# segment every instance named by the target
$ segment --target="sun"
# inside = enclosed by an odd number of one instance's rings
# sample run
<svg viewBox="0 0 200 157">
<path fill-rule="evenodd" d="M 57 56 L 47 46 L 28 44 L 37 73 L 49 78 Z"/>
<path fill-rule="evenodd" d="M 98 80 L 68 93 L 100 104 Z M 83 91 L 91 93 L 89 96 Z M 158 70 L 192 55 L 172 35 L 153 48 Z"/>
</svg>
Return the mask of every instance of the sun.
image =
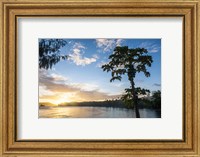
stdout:
<svg viewBox="0 0 200 157">
<path fill-rule="evenodd" d="M 54 94 L 48 97 L 45 97 L 45 96 L 41 98 L 40 96 L 40 102 L 48 102 L 54 104 L 56 106 L 60 105 L 58 104 L 73 102 L 78 102 L 82 101 L 81 97 L 79 95 L 78 96 L 76 92 L 68 92 L 64 93 L 60 92 L 55 92 Z"/>
<path fill-rule="evenodd" d="M 69 102 L 70 102 L 74 101 L 73 97 L 73 93 L 65 93 L 63 94 L 62 94 L 58 97 L 51 100 L 50 101 L 55 104 L 58 105 L 62 103 Z"/>
</svg>

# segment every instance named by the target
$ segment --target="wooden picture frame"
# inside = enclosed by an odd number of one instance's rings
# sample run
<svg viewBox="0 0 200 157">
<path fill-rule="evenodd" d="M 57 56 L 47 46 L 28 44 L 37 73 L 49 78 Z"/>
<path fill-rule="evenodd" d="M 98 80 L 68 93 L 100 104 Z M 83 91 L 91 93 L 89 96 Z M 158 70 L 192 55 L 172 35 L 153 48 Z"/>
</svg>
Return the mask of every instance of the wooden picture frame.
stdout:
<svg viewBox="0 0 200 157">
<path fill-rule="evenodd" d="M 74 156 L 171 156 L 200 156 L 200 119 L 199 121 L 200 111 L 199 100 L 200 94 L 199 77 L 200 73 L 199 64 L 200 55 L 199 28 L 200 15 L 199 11 L 200 7 L 200 1 L 189 1 L 180 0 L 173 1 L 155 0 L 143 0 L 139 1 L 133 0 L 127 0 L 123 1 L 113 0 L 104 1 L 98 0 L 42 0 L 3 0 L 0 2 L 1 12 L 1 38 L 0 43 L 1 51 L 0 56 L 1 60 L 0 65 L 1 78 L 0 85 L 1 89 L 0 122 L 0 134 L 1 138 L 0 145 L 0 156 L 10 157 L 13 156 Z M 24 141 L 17 140 L 17 100 L 18 96 L 17 89 L 17 45 L 18 41 L 17 34 L 17 19 L 20 17 L 64 17 L 62 16 L 70 17 L 74 16 L 105 17 L 109 16 L 134 17 L 158 17 L 162 18 L 169 17 L 182 17 L 184 21 L 183 30 L 183 59 L 184 63 L 183 74 L 183 128 L 183 140 L 169 140 L 165 141 L 161 140 L 119 140 L 90 141 L 86 140 L 68 141 L 57 140 L 35 141 L 28 140 Z"/>
</svg>

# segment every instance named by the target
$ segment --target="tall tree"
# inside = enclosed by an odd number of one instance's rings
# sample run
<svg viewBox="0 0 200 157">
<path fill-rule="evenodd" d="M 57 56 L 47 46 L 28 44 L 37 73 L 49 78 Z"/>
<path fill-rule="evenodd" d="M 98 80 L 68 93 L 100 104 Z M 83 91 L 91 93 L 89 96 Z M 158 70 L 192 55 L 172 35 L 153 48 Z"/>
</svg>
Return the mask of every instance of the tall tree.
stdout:
<svg viewBox="0 0 200 157">
<path fill-rule="evenodd" d="M 110 80 L 110 82 L 117 80 L 121 81 L 122 77 L 122 75 L 127 75 L 130 82 L 130 87 L 131 88 L 125 89 L 125 93 L 121 98 L 129 108 L 135 108 L 136 118 L 140 118 L 140 115 L 138 105 L 138 95 L 147 93 L 149 90 L 139 88 L 141 87 L 136 88 L 135 86 L 134 77 L 135 79 L 137 73 L 143 72 L 146 77 L 150 77 L 150 73 L 147 71 L 147 67 L 151 67 L 152 61 L 153 63 L 152 56 L 148 55 L 148 53 L 147 49 L 141 48 L 137 48 L 129 49 L 128 46 L 120 47 L 119 46 L 114 49 L 113 55 L 112 53 L 109 57 L 109 63 L 102 65 L 102 67 L 103 71 L 110 72 L 112 77 Z"/>
<path fill-rule="evenodd" d="M 52 66 L 59 62 L 59 61 L 63 59 L 63 60 L 67 59 L 67 55 L 64 55 L 60 54 L 60 49 L 66 45 L 67 43 L 67 41 L 63 39 L 39 39 L 39 68 L 50 69 L 52 68 Z"/>
</svg>

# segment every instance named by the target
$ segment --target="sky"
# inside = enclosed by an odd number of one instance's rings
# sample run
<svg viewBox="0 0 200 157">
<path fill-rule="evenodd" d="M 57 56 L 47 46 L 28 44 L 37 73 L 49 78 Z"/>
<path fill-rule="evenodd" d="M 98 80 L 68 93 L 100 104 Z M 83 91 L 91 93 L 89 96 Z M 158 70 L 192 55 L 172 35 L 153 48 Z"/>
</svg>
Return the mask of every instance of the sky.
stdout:
<svg viewBox="0 0 200 157">
<path fill-rule="evenodd" d="M 151 75 L 150 77 L 145 77 L 143 73 L 137 73 L 135 79 L 135 86 L 143 88 L 148 89 L 152 92 L 157 90 L 161 90 L 161 39 L 64 39 L 68 42 L 65 46 L 60 49 L 60 53 L 64 54 L 69 56 L 67 60 L 62 60 L 52 67 L 52 69 L 47 70 L 43 69 L 39 69 L 39 102 L 49 102 L 55 104 L 59 104 L 65 102 L 72 102 L 95 101 L 100 101 L 114 99 L 118 98 L 124 93 L 124 89 L 130 87 L 130 84 L 128 80 L 127 76 L 123 76 L 121 81 L 115 80 L 114 82 L 110 82 L 111 77 L 111 73 L 104 72 L 101 67 L 101 66 L 109 61 L 108 57 L 112 54 L 115 47 L 118 46 L 127 46 L 130 48 L 144 48 L 148 50 L 148 54 L 152 56 L 153 61 L 152 66 L 147 68 Z"/>
</svg>

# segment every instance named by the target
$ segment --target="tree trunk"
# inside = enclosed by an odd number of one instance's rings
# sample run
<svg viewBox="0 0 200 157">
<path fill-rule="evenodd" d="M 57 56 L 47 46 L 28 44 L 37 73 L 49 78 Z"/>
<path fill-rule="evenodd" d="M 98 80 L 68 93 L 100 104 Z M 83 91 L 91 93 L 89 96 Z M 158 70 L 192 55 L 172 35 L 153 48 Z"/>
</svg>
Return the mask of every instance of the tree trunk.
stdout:
<svg viewBox="0 0 200 157">
<path fill-rule="evenodd" d="M 133 78 L 130 80 L 132 89 L 133 101 L 135 108 L 136 118 L 140 118 L 140 115 L 138 105 L 138 98 L 135 92 L 135 88 Z"/>
<path fill-rule="evenodd" d="M 137 98 L 135 98 L 135 113 L 136 113 L 136 118 L 140 118 L 140 113 L 139 113 L 139 109 L 138 109 L 138 101 L 137 101 Z M 137 97 L 137 96 L 136 96 Z"/>
</svg>

